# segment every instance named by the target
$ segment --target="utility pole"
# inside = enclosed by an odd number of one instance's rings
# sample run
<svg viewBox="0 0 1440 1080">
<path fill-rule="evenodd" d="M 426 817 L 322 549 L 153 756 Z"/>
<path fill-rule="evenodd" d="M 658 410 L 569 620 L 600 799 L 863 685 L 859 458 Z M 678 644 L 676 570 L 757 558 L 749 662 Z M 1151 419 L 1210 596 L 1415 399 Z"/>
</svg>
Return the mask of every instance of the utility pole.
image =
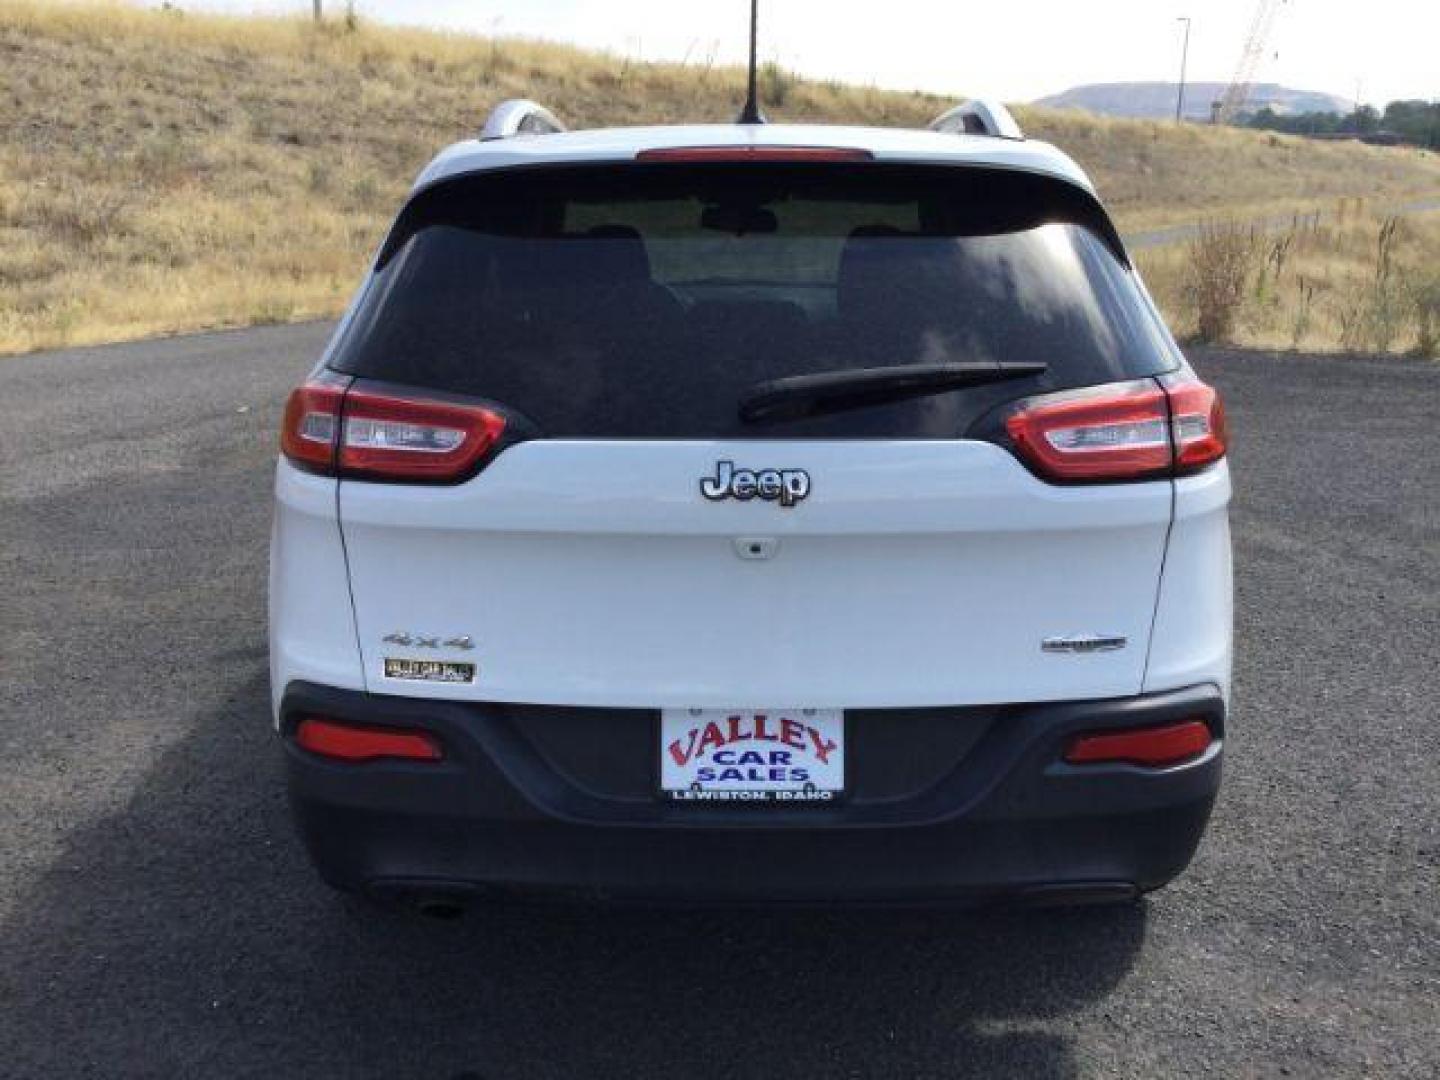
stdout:
<svg viewBox="0 0 1440 1080">
<path fill-rule="evenodd" d="M 313 0 L 313 8 L 314 20 L 319 23 L 322 19 L 322 0 Z"/>
<path fill-rule="evenodd" d="M 1191 26 L 1191 18 L 1187 16 L 1177 17 L 1177 21 L 1184 23 L 1184 33 L 1176 109 L 1176 120 L 1177 124 L 1182 122 L 1186 83 L 1186 73 L 1188 57 L 1188 48 Z"/>
</svg>

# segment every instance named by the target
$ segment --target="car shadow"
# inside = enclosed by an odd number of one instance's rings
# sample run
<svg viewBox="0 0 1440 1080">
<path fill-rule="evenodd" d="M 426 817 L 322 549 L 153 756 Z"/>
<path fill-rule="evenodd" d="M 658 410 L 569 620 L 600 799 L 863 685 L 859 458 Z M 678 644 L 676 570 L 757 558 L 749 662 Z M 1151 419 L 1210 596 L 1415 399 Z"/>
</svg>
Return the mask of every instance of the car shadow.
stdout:
<svg viewBox="0 0 1440 1080">
<path fill-rule="evenodd" d="M 268 686 L 256 656 L 236 655 L 225 666 L 234 690 L 161 758 L 123 809 L 71 834 L 57 860 L 0 925 L 0 1071 L 9 1076 L 359 1076 L 437 1078 L 819 1075 L 1072 1076 L 1078 1072 L 1072 1036 L 1075 1016 L 1106 997 L 1133 965 L 1145 938 L 1146 906 L 983 914 L 921 911 L 667 910 L 485 904 L 458 922 L 440 922 L 335 896 L 315 879 L 289 823 L 277 747 L 266 723 Z"/>
</svg>

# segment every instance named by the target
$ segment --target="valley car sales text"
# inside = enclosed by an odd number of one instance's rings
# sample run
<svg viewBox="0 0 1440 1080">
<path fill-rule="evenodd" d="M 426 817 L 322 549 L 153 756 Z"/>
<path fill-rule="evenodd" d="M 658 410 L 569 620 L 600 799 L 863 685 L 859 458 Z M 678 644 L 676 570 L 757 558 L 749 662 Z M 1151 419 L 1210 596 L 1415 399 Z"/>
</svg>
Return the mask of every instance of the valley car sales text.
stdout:
<svg viewBox="0 0 1440 1080">
<path fill-rule="evenodd" d="M 793 761 L 796 756 L 810 755 L 825 764 L 838 745 L 812 726 L 785 716 L 776 721 L 760 713 L 750 722 L 738 715 L 728 716 L 723 724 L 712 720 L 702 728 L 692 728 L 684 740 L 676 739 L 666 749 L 678 767 L 684 767 L 707 756 L 712 764 L 697 766 L 694 773 L 696 784 L 688 790 L 675 790 L 670 793 L 675 800 L 702 801 L 829 801 L 837 792 L 814 788 L 808 766 Z M 797 784 L 803 787 L 792 789 L 774 788 L 765 790 L 727 789 L 702 789 L 699 784 L 748 782 L 766 784 Z M 788 749 L 752 747 L 756 743 L 777 743 Z M 743 749 L 736 744 L 752 744 Z"/>
</svg>

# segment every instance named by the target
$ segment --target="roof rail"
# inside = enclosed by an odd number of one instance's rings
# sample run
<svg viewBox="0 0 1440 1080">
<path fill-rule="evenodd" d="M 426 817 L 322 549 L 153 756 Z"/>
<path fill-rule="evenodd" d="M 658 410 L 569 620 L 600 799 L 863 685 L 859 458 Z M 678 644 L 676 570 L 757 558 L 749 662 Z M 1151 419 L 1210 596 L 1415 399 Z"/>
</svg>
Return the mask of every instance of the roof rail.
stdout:
<svg viewBox="0 0 1440 1080">
<path fill-rule="evenodd" d="M 929 129 L 941 132 L 974 134 L 1022 141 L 1026 136 L 1007 108 L 999 102 L 987 99 L 974 99 L 965 102 L 941 115 L 930 123 Z"/>
<path fill-rule="evenodd" d="M 479 137 L 481 141 L 486 141 L 509 138 L 521 135 L 549 134 L 566 131 L 565 127 L 549 110 L 535 102 L 523 99 L 510 99 L 496 106 L 488 117 Z"/>
</svg>

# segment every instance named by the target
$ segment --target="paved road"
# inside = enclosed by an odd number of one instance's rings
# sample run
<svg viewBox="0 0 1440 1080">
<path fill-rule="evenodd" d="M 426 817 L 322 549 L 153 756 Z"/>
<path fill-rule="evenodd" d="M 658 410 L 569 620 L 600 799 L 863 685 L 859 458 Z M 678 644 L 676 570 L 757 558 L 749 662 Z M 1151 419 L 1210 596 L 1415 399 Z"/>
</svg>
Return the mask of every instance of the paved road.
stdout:
<svg viewBox="0 0 1440 1080">
<path fill-rule="evenodd" d="M 268 470 L 279 403 L 325 337 L 312 325 L 0 360 L 0 1069 L 4 1077 L 636 1077 L 1353 1074 L 1434 1076 L 1440 1068 L 1440 628 L 1440 367 L 1408 362 L 1204 355 L 1198 365 L 1227 392 L 1236 431 L 1240 702 L 1218 818 L 1191 874 L 1140 907 L 1023 914 L 669 912 L 502 908 L 457 924 L 368 911 L 339 901 L 313 880 L 290 829 L 267 720 L 263 608 Z"/>
<path fill-rule="evenodd" d="M 1129 231 L 1121 234 L 1126 247 L 1131 250 L 1166 246 L 1187 242 L 1200 234 L 1204 222 L 1196 221 L 1157 229 Z M 1440 195 L 1387 203 L 1371 201 L 1368 205 L 1373 214 L 1403 216 L 1440 211 Z M 1308 221 L 1317 218 L 1331 219 L 1336 216 L 1332 209 L 1317 209 L 1299 214 L 1289 213 L 1268 216 L 1243 223 L 1265 233 L 1278 232 L 1288 228 L 1297 220 Z M 1214 215 L 1217 219 L 1222 219 L 1224 214 Z"/>
</svg>

